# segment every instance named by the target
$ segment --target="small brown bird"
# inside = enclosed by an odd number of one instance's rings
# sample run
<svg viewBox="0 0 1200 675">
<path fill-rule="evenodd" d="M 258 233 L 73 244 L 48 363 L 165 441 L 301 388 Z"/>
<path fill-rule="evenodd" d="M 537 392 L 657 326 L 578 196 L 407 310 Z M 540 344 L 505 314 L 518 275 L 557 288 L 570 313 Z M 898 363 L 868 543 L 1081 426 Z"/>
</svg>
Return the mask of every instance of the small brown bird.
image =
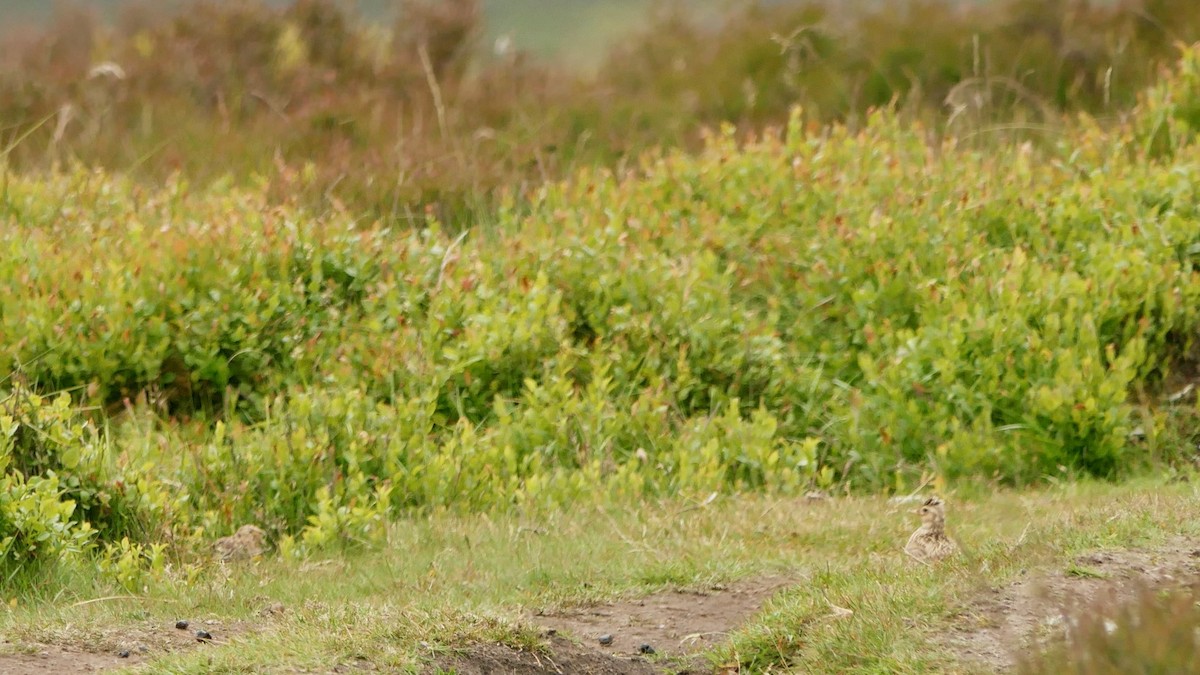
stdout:
<svg viewBox="0 0 1200 675">
<path fill-rule="evenodd" d="M 266 533 L 255 525 L 247 524 L 240 527 L 235 534 L 218 539 L 214 545 L 217 553 L 221 560 L 227 561 L 253 558 L 262 554 L 265 550 L 265 539 Z"/>
<path fill-rule="evenodd" d="M 958 548 L 955 542 L 946 535 L 945 528 L 945 519 L 944 502 L 936 496 L 928 499 L 914 512 L 921 517 L 922 524 L 911 536 L 905 548 L 907 554 L 921 561 L 936 561 L 950 556 L 957 552 Z"/>
</svg>

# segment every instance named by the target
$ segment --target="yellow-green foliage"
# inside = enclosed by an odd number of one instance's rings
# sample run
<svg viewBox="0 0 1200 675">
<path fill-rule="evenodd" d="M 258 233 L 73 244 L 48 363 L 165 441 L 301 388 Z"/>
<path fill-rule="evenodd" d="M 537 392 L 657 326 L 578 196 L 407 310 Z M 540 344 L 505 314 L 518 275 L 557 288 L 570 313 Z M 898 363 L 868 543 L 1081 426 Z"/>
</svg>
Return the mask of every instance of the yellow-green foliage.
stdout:
<svg viewBox="0 0 1200 675">
<path fill-rule="evenodd" d="M 20 574 L 37 572 L 44 565 L 72 558 L 86 552 L 91 542 L 93 533 L 87 525 L 75 525 L 71 519 L 75 505 L 73 501 L 61 499 L 57 478 L 34 476 L 26 478 L 16 472 L 0 477 L 0 572 L 7 582 Z"/>
<path fill-rule="evenodd" d="M 1165 78 L 1142 95 L 1140 114 L 1136 117 L 1134 127 L 1136 136 L 1144 145 L 1143 151 L 1155 156 L 1174 152 L 1176 148 L 1189 144 L 1200 129 L 1200 53 L 1195 49 L 1186 50 L 1177 66 L 1177 76 Z"/>
<path fill-rule="evenodd" d="M 1200 162 L 1187 136 L 1167 156 L 1149 155 L 1137 125 L 1111 134 L 1081 119 L 1055 148 L 932 146 L 923 130 L 877 112 L 862 131 L 807 126 L 798 111 L 786 130 L 740 145 L 729 132 L 716 133 L 700 155 L 650 155 L 628 175 L 594 172 L 543 188 L 530 205 L 501 208 L 494 224 L 454 237 L 433 228 L 416 232 L 268 206 L 261 188 L 224 186 L 194 194 L 182 180 L 153 193 L 121 178 L 80 171 L 48 177 L 10 177 L 3 193 L 0 238 L 0 371 L 17 371 L 37 391 L 72 390 L 77 400 L 105 407 L 142 394 L 160 405 L 162 442 L 134 442 L 90 430 L 65 403 L 47 403 L 18 387 L 22 424 L 39 431 L 5 450 L 11 487 L 47 493 L 66 488 L 105 540 L 156 541 L 163 530 L 222 532 L 252 520 L 309 547 L 372 537 L 387 514 L 406 508 L 476 509 L 728 490 L 795 491 L 840 480 L 854 488 L 884 488 L 929 473 L 1021 483 L 1068 471 L 1113 477 L 1150 459 L 1127 439 L 1135 423 L 1130 388 L 1160 379 L 1200 326 L 1200 228 L 1196 227 Z M 1194 88 L 1193 50 L 1168 89 Z M 45 488 L 21 475 L 30 470 L 77 480 Z M 110 547 L 115 560 L 157 555 Z"/>
<path fill-rule="evenodd" d="M 47 565 L 80 562 L 80 555 L 94 551 L 98 536 L 103 542 L 97 558 L 101 571 L 129 586 L 147 571 L 163 571 L 163 543 L 146 546 L 129 540 L 129 535 L 145 538 L 161 536 L 162 531 L 151 531 L 152 525 L 167 525 L 173 506 L 186 502 L 186 496 L 169 497 L 169 487 L 150 465 L 112 467 L 108 464 L 116 459 L 117 450 L 72 408 L 70 397 L 64 394 L 48 400 L 19 385 L 0 398 L 0 574 L 8 581 L 36 574 Z"/>
</svg>

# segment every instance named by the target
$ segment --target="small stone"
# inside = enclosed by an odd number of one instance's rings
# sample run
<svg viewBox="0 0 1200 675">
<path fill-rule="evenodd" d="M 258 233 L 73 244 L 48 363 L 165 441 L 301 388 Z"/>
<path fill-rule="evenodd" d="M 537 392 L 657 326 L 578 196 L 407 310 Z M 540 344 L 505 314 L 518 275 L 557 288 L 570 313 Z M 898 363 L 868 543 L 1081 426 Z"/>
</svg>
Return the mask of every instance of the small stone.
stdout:
<svg viewBox="0 0 1200 675">
<path fill-rule="evenodd" d="M 258 557 L 264 553 L 266 532 L 252 524 L 247 524 L 240 527 L 235 534 L 218 539 L 214 544 L 218 557 L 224 561 L 242 560 Z"/>
<path fill-rule="evenodd" d="M 118 654 L 119 658 L 129 658 L 130 654 L 130 650 L 121 650 Z"/>
<path fill-rule="evenodd" d="M 178 620 L 175 625 L 175 628 L 181 630 L 186 630 L 189 626 L 189 622 L 186 620 Z"/>
<path fill-rule="evenodd" d="M 639 653 L 648 655 L 656 653 L 655 649 L 648 643 L 644 643 L 639 646 Z"/>
<path fill-rule="evenodd" d="M 598 640 L 601 645 L 611 645 L 613 642 L 613 635 L 609 634 L 599 636 Z"/>
<path fill-rule="evenodd" d="M 207 641 L 212 641 L 213 637 L 208 631 L 200 629 L 202 630 L 197 630 L 195 634 L 198 641 L 204 642 Z"/>
</svg>

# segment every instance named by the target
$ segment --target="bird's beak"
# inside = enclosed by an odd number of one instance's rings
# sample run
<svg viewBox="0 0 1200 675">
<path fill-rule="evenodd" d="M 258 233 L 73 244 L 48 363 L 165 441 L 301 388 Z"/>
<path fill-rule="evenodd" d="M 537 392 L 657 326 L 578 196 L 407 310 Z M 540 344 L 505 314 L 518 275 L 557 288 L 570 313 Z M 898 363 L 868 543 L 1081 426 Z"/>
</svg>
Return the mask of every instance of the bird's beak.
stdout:
<svg viewBox="0 0 1200 675">
<path fill-rule="evenodd" d="M 915 509 L 911 511 L 911 513 L 917 515 L 921 515 L 921 510 L 919 509 Z"/>
</svg>

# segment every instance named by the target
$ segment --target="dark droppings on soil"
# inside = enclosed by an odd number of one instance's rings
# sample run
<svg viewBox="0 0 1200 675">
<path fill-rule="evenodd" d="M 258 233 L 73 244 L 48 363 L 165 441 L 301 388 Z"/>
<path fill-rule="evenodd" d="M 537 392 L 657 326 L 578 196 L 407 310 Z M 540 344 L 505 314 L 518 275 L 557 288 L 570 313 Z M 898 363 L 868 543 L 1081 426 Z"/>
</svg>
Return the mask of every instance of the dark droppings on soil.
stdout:
<svg viewBox="0 0 1200 675">
<path fill-rule="evenodd" d="M 744 580 L 703 590 L 674 590 L 615 602 L 547 611 L 529 617 L 530 621 L 547 630 L 554 629 L 587 645 L 596 645 L 606 653 L 627 658 L 647 653 L 640 650 L 639 645 L 649 646 L 654 653 L 666 658 L 691 657 L 726 641 L 730 633 L 752 617 L 776 593 L 797 580 L 780 577 L 765 577 Z"/>
<path fill-rule="evenodd" d="M 144 669 L 156 659 L 174 653 L 182 653 L 215 643 L 210 632 L 203 631 L 209 639 L 202 639 L 195 632 L 178 629 L 169 620 L 157 619 L 143 622 L 100 626 L 79 626 L 74 632 L 60 634 L 61 643 L 26 642 L 1 642 L 8 652 L 0 651 L 0 675 L 39 675 L 43 673 L 93 673 L 142 667 L 142 672 L 160 672 L 152 668 Z M 241 636 L 260 632 L 254 624 L 238 621 L 214 622 L 209 627 L 220 632 L 223 643 L 234 642 Z"/>
<path fill-rule="evenodd" d="M 795 580 L 773 577 L 746 580 L 701 591 L 669 591 L 613 603 L 539 612 L 527 618 L 540 626 L 546 639 L 539 649 L 530 652 L 498 644 L 475 644 L 428 662 L 425 674 L 456 672 L 462 675 L 531 675 L 535 673 L 577 673 L 581 675 L 646 675 L 664 673 L 711 672 L 698 654 L 727 638 L 729 632 L 751 617 L 771 596 Z M 647 660 L 653 654 L 654 664 Z"/>
<path fill-rule="evenodd" d="M 520 650 L 497 644 L 479 644 L 459 651 L 453 655 L 441 658 L 427 666 L 424 672 L 428 674 L 453 672 L 459 675 L 531 675 L 549 673 L 568 675 L 658 675 L 659 669 L 642 659 L 609 655 L 556 636 L 549 639 L 545 649 L 535 652 Z"/>
</svg>

